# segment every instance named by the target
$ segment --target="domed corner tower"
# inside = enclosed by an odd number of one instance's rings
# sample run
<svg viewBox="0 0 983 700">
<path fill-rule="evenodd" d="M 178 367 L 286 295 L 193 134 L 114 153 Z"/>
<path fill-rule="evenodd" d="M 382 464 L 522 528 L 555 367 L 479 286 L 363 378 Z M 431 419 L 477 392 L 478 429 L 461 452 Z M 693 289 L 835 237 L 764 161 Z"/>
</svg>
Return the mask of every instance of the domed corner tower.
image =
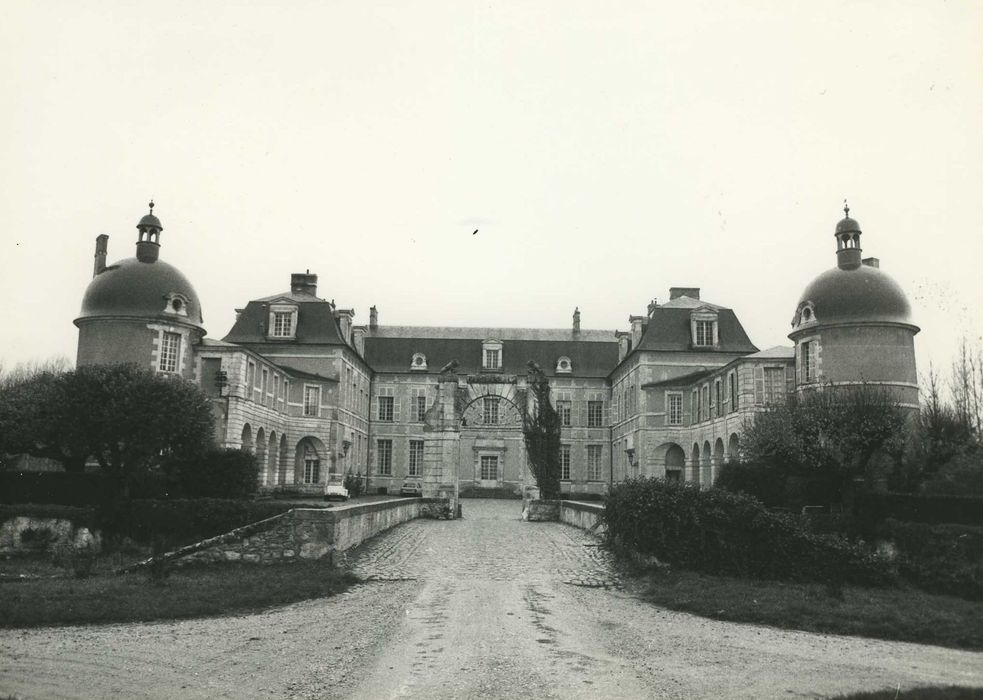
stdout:
<svg viewBox="0 0 983 700">
<path fill-rule="evenodd" d="M 853 386 L 863 383 L 884 388 L 896 394 L 903 405 L 918 407 L 918 389 L 913 337 L 921 330 L 912 323 L 910 305 L 900 286 L 888 275 L 880 270 L 878 258 L 861 258 L 861 228 L 857 221 L 849 217 L 849 206 L 844 206 L 846 217 L 837 224 L 835 235 L 837 243 L 837 266 L 821 274 L 807 286 L 798 303 L 792 322 L 793 330 L 788 337 L 795 343 L 796 385 L 799 390 L 825 385 Z"/>
<path fill-rule="evenodd" d="M 156 371 L 190 378 L 194 376 L 193 346 L 199 343 L 205 332 L 199 299 L 189 280 L 173 266 L 159 259 L 161 222 L 153 213 L 154 203 L 150 202 L 150 212 L 139 221 L 135 256 L 106 266 L 108 235 L 99 235 L 96 240 L 94 275 L 85 292 L 80 315 L 74 322 L 79 329 L 77 365 L 119 363 L 133 363 Z"/>
</svg>

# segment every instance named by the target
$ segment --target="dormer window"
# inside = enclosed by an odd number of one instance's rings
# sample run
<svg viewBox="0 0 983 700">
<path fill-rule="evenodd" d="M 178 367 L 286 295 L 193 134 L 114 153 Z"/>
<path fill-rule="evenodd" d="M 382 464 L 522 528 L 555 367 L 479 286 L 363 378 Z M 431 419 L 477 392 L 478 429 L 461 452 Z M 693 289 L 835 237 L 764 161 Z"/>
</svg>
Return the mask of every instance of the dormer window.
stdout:
<svg viewBox="0 0 983 700">
<path fill-rule="evenodd" d="M 710 307 L 704 306 L 693 311 L 691 315 L 691 340 L 694 347 L 704 347 L 708 348 L 715 347 L 719 344 L 718 325 L 717 311 Z"/>
<path fill-rule="evenodd" d="M 572 365 L 571 361 L 568 357 L 562 356 L 557 360 L 556 369 L 556 374 L 572 374 Z"/>
<path fill-rule="evenodd" d="M 421 353 L 415 353 L 412 357 L 410 368 L 411 371 L 423 371 L 427 370 L 427 363 L 425 355 Z"/>
<path fill-rule="evenodd" d="M 502 367 L 502 342 L 495 340 L 485 340 L 482 345 L 482 369 L 486 371 L 501 371 Z"/>
<path fill-rule="evenodd" d="M 817 322 L 816 321 L 815 311 L 813 302 L 809 301 L 805 301 L 800 304 L 793 320 L 793 326 L 797 327 Z"/>
<path fill-rule="evenodd" d="M 291 305 L 271 305 L 269 316 L 268 337 L 278 339 L 292 339 L 296 337 L 296 332 L 298 308 Z"/>
<path fill-rule="evenodd" d="M 170 293 L 165 296 L 165 304 L 163 312 L 167 314 L 187 317 L 189 300 L 187 297 L 179 293 Z"/>
</svg>

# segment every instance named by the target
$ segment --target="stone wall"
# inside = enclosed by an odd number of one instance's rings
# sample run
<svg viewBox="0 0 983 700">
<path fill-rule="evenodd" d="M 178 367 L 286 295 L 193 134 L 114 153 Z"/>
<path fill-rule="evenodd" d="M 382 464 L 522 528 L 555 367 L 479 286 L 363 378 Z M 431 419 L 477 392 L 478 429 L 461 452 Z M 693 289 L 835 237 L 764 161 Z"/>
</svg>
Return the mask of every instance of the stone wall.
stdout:
<svg viewBox="0 0 983 700">
<path fill-rule="evenodd" d="M 76 550 L 84 550 L 96 553 L 101 552 L 102 540 L 99 532 L 90 532 L 89 528 L 75 526 L 70 520 L 47 518 L 37 518 L 26 516 L 17 516 L 6 520 L 0 527 L 0 556 L 18 554 L 37 553 L 51 551 L 61 547 L 69 547 Z"/>
<path fill-rule="evenodd" d="M 297 508 L 265 520 L 242 527 L 225 534 L 167 553 L 164 557 L 178 565 L 195 562 L 240 561 L 255 563 L 273 563 L 284 560 L 334 558 L 364 541 L 403 522 L 419 517 L 434 517 L 446 503 L 437 499 L 402 498 L 361 504 L 350 504 L 332 508 Z M 148 560 L 129 568 L 138 568 L 149 564 Z"/>
<path fill-rule="evenodd" d="M 604 510 L 604 506 L 598 503 L 589 503 L 564 500 L 560 502 L 559 513 L 559 521 L 564 522 L 600 535 L 604 532 L 600 517 Z"/>
</svg>

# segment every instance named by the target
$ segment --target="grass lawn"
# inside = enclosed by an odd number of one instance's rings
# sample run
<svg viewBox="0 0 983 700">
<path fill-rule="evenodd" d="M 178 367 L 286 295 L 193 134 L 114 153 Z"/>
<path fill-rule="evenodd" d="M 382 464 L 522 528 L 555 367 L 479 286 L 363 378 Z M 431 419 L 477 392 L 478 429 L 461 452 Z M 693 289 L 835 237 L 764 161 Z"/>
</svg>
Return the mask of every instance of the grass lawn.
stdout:
<svg viewBox="0 0 983 700">
<path fill-rule="evenodd" d="M 928 594 L 911 588 L 875 588 L 844 587 L 842 599 L 830 596 L 822 585 L 738 579 L 683 571 L 641 573 L 635 578 L 643 598 L 657 605 L 714 619 L 756 623 L 783 628 L 930 644 L 962 649 L 983 650 L 983 604 L 954 597 Z M 965 696 L 932 695 L 924 697 L 961 697 Z"/>
<path fill-rule="evenodd" d="M 960 686 L 947 686 L 945 687 L 927 687 L 898 691 L 894 689 L 871 692 L 865 692 L 841 696 L 838 696 L 832 700 L 983 700 L 983 688 L 972 688 Z"/>
<path fill-rule="evenodd" d="M 174 569 L 162 583 L 150 582 L 145 571 L 118 576 L 102 568 L 89 578 L 79 579 L 65 576 L 0 581 L 0 627 L 28 627 L 70 624 L 97 624 L 212 616 L 256 610 L 303 600 L 330 596 L 345 590 L 358 579 L 333 567 L 326 561 L 300 561 L 292 563 L 263 565 L 235 563 L 192 565 Z"/>
</svg>

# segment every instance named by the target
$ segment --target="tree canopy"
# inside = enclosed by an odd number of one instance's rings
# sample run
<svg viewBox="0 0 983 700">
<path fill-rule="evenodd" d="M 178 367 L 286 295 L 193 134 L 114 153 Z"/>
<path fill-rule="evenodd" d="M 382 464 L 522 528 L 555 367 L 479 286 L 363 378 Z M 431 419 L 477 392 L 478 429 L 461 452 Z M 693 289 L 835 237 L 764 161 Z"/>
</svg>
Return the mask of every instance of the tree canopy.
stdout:
<svg viewBox="0 0 983 700">
<path fill-rule="evenodd" d="M 10 382 L 0 388 L 0 453 L 25 453 L 58 461 L 69 471 L 80 471 L 91 457 L 124 488 L 137 473 L 170 457 L 179 458 L 197 455 L 209 447 L 213 432 L 213 418 L 208 398 L 197 386 L 181 379 L 157 374 L 133 365 L 93 365 L 61 373 L 45 371 Z"/>
<path fill-rule="evenodd" d="M 533 396 L 532 410 L 527 410 L 524 415 L 524 435 L 530 467 L 543 499 L 560 499 L 560 420 L 557 412 L 551 402 L 549 381 L 542 369 L 534 362 L 530 361 L 528 365 L 528 384 Z"/>
</svg>

